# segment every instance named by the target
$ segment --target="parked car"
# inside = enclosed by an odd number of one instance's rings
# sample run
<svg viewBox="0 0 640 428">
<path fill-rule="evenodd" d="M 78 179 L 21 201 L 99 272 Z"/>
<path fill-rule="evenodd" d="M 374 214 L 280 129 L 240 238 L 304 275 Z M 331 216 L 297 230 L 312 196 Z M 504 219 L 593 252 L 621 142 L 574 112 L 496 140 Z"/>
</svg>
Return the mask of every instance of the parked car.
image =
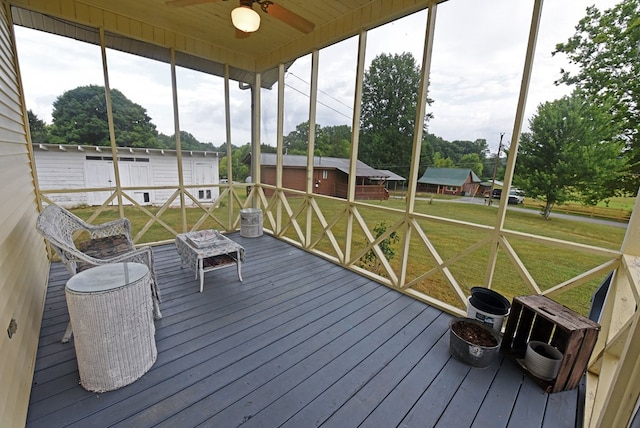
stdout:
<svg viewBox="0 0 640 428">
<path fill-rule="evenodd" d="M 518 189 L 512 189 L 509 191 L 508 202 L 510 204 L 522 204 L 524 201 L 524 196 L 525 198 L 524 192 Z"/>
<path fill-rule="evenodd" d="M 502 191 L 502 189 L 494 189 L 492 192 L 492 198 L 495 199 L 500 199 Z"/>
</svg>

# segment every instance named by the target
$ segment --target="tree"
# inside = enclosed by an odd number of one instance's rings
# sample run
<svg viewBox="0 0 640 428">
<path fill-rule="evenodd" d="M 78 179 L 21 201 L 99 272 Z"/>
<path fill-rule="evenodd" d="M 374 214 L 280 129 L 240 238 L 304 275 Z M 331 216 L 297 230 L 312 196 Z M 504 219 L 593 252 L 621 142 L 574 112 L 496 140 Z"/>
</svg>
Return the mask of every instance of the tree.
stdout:
<svg viewBox="0 0 640 428">
<path fill-rule="evenodd" d="M 309 130 L 309 122 L 306 121 L 297 125 L 295 130 L 290 132 L 289 134 L 283 137 L 283 147 L 285 154 L 306 155 L 307 153 Z M 315 131 L 317 136 L 320 131 L 320 125 L 316 123 Z"/>
<path fill-rule="evenodd" d="M 54 101 L 53 120 L 50 130 L 51 142 L 57 144 L 71 144 L 105 146 L 110 145 L 106 100 L 104 87 L 93 85 L 79 87 L 65 92 Z M 158 147 L 156 126 L 152 123 L 144 108 L 128 99 L 117 89 L 111 89 L 111 96 L 116 145 L 124 147 L 138 147 L 153 148 Z"/>
<path fill-rule="evenodd" d="M 346 125 L 339 125 L 337 126 L 331 126 L 320 128 L 319 134 L 316 138 L 314 154 L 318 156 L 334 157 L 339 158 L 349 158 L 351 146 L 351 128 Z"/>
<path fill-rule="evenodd" d="M 343 158 L 348 158 L 350 154 L 351 140 L 351 128 L 346 125 L 323 127 L 316 123 L 314 154 L 316 156 L 321 156 Z M 295 130 L 291 132 L 283 138 L 283 147 L 286 154 L 307 155 L 309 132 L 309 122 L 307 121 L 297 125 Z"/>
<path fill-rule="evenodd" d="M 586 16 L 580 20 L 576 28 L 576 32 L 567 42 L 558 44 L 553 54 L 562 53 L 566 55 L 571 63 L 579 66 L 577 71 L 562 70 L 561 78 L 555 83 L 562 84 L 575 85 L 576 89 L 592 103 L 608 109 L 613 118 L 610 130 L 612 136 L 621 135 L 626 143 L 625 153 L 628 157 L 631 168 L 630 173 L 618 179 L 614 186 L 633 192 L 637 191 L 640 180 L 640 6 L 639 0 L 622 0 L 619 4 L 608 10 L 601 12 L 593 6 L 586 9 Z"/>
<path fill-rule="evenodd" d="M 232 165 L 233 177 L 228 177 L 228 172 L 227 157 L 225 156 L 220 159 L 219 164 L 219 173 L 220 177 L 225 177 L 229 179 L 229 182 L 233 181 L 236 182 L 244 182 L 246 178 L 250 175 L 249 166 L 242 161 L 251 153 L 251 145 L 248 143 L 238 148 L 232 146 Z"/>
<path fill-rule="evenodd" d="M 435 167 L 442 168 L 453 168 L 454 164 L 453 160 L 447 157 L 443 158 L 440 152 L 436 152 L 433 157 L 433 164 Z"/>
<path fill-rule="evenodd" d="M 468 168 L 472 169 L 475 174 L 482 177 L 483 171 L 483 163 L 480 159 L 479 153 L 469 153 L 463 155 L 460 160 L 457 164 L 458 167 L 463 168 Z"/>
<path fill-rule="evenodd" d="M 223 149 L 220 150 L 211 143 L 202 143 L 194 136 L 188 132 L 184 131 L 180 131 L 180 135 L 181 149 L 184 150 L 212 151 L 227 151 L 222 144 Z M 160 148 L 176 150 L 176 138 L 175 134 L 170 136 L 160 133 L 157 135 L 157 147 Z"/>
<path fill-rule="evenodd" d="M 365 254 L 364 254 L 358 264 L 358 265 L 375 273 L 385 276 L 387 275 L 382 272 L 382 264 L 380 260 L 377 256 L 374 250 L 370 250 Z M 389 236 L 378 243 L 378 247 L 388 261 L 392 260 L 395 256 L 396 253 L 394 247 L 400 239 L 396 231 L 392 231 Z M 375 225 L 373 229 L 376 239 L 386 232 L 387 228 L 386 222 L 382 221 Z"/>
<path fill-rule="evenodd" d="M 49 130 L 47 124 L 42 120 L 37 117 L 37 115 L 30 110 L 28 110 L 28 118 L 30 130 L 31 139 L 32 143 L 49 143 Z"/>
<path fill-rule="evenodd" d="M 573 95 L 539 105 L 536 113 L 529 122 L 531 133 L 522 133 L 517 161 L 514 182 L 524 189 L 530 197 L 541 197 L 546 201 L 542 213 L 545 219 L 549 218 L 553 205 L 575 198 L 589 204 L 594 204 L 612 195 L 613 190 L 604 184 L 624 173 L 625 163 L 621 156 L 623 146 L 621 142 L 607 141 L 610 116 L 578 95 Z"/>
<path fill-rule="evenodd" d="M 430 164 L 436 166 L 441 165 L 441 160 L 446 159 L 449 167 L 454 165 L 464 168 L 471 168 L 477 175 L 482 176 L 487 155 L 489 151 L 487 143 L 485 139 L 478 139 L 474 141 L 458 140 L 450 142 L 430 134 L 426 138 L 427 143 L 426 152 L 431 160 Z M 439 154 L 438 159 L 434 158 L 434 154 Z"/>
<path fill-rule="evenodd" d="M 202 150 L 202 143 L 196 139 L 193 135 L 185 131 L 180 131 L 180 141 L 182 150 Z M 175 141 L 175 133 L 172 137 L 174 149 L 176 148 Z"/>
<path fill-rule="evenodd" d="M 388 169 L 408 178 L 411 161 L 414 126 L 416 119 L 417 96 L 420 80 L 420 70 L 412 54 L 407 52 L 400 54 L 382 54 L 374 58 L 364 77 L 362 103 L 361 128 L 361 142 L 359 148 L 359 159 L 375 168 Z M 424 127 L 427 116 L 420 125 Z"/>
</svg>

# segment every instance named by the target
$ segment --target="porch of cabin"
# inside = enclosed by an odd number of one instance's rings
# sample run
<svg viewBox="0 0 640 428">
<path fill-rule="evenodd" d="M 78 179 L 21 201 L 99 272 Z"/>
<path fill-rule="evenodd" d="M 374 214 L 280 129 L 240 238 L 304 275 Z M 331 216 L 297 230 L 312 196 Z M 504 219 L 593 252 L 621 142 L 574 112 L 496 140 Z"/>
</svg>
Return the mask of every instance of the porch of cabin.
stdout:
<svg viewBox="0 0 640 428">
<path fill-rule="evenodd" d="M 156 322 L 157 362 L 138 381 L 117 390 L 100 394 L 85 391 L 80 385 L 74 344 L 59 342 L 68 321 L 64 289 L 68 274 L 60 263 L 52 263 L 27 421 L 27 427 L 98 426 L 266 426 L 381 427 L 404 426 L 440 427 L 503 426 L 532 427 L 581 427 L 582 402 L 581 388 L 548 395 L 510 359 L 502 356 L 486 369 L 473 368 L 451 357 L 448 346 L 450 315 L 268 235 L 248 239 L 235 233 L 227 235 L 245 247 L 247 259 L 242 269 L 244 282 L 239 282 L 235 268 L 207 272 L 202 295 L 191 269 L 182 267 L 174 245 L 154 247 L 155 267 L 162 296 L 163 318 Z"/>
</svg>

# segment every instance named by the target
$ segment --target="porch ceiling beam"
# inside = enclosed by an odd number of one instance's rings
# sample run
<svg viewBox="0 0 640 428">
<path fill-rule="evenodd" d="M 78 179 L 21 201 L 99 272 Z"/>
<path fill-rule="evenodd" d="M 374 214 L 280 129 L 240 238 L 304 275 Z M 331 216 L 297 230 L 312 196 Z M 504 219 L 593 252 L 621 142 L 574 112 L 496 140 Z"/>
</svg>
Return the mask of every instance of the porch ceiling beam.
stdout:
<svg viewBox="0 0 640 428">
<path fill-rule="evenodd" d="M 362 32 L 376 27 L 427 8 L 428 3 L 440 3 L 447 0 L 405 0 L 401 1 L 375 0 L 367 3 L 356 9 L 322 25 L 317 25 L 313 31 L 305 36 L 295 39 L 288 43 L 269 51 L 258 57 L 256 61 L 256 70 L 265 70 L 274 67 L 277 63 L 291 61 L 315 49 L 320 49 L 338 42 L 355 36 Z"/>
<path fill-rule="evenodd" d="M 287 27 L 274 30 L 267 38 L 256 35 L 240 43 L 232 35 L 232 27 L 226 15 L 209 9 L 204 5 L 181 8 L 169 8 L 161 0 L 111 0 L 107 2 L 103 0 L 14 0 L 10 3 L 18 9 L 14 16 L 22 26 L 39 25 L 49 27 L 41 30 L 55 32 L 66 31 L 65 36 L 77 38 L 88 37 L 87 42 L 97 44 L 97 34 L 87 34 L 87 30 L 100 28 L 117 37 L 107 42 L 118 44 L 127 39 L 131 41 L 130 45 L 139 44 L 134 50 L 141 50 L 140 42 L 167 49 L 174 48 L 176 52 L 218 63 L 217 75 L 223 75 L 223 65 L 227 64 L 234 68 L 232 78 L 249 83 L 250 79 L 241 72 L 264 73 L 269 70 L 274 71 L 273 81 L 278 64 L 290 62 L 313 51 L 318 50 L 384 24 L 427 8 L 429 3 L 438 3 L 446 0 L 404 0 L 400 1 L 372 0 L 359 7 L 347 7 L 345 13 L 318 13 L 317 7 L 304 5 L 314 16 L 315 29 L 308 34 L 303 34 Z M 170 63 L 169 52 L 160 50 L 152 54 L 162 56 L 162 61 Z M 210 25 L 204 25 L 204 15 L 211 20 Z M 230 6 L 219 4 L 218 9 L 225 10 Z M 52 17 L 57 21 L 46 23 L 46 17 Z M 89 28 L 73 28 L 75 23 Z M 108 46 L 121 49 L 127 45 L 126 41 L 121 47 Z M 329 4 L 326 9 L 332 10 Z"/>
</svg>

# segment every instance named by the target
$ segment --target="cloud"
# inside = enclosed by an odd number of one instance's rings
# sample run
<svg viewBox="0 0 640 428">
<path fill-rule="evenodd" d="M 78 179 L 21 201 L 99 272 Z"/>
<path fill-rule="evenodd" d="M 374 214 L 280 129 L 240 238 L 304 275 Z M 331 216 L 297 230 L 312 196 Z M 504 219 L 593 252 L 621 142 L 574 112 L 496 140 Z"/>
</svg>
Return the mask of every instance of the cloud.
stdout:
<svg viewBox="0 0 640 428">
<path fill-rule="evenodd" d="M 447 140 L 465 140 L 486 139 L 492 151 L 496 151 L 501 132 L 511 139 L 522 76 L 533 3 L 529 0 L 494 0 L 489 3 L 475 0 L 456 0 L 443 3 L 438 7 L 430 78 L 429 95 L 435 102 L 430 108 L 436 117 L 429 123 L 429 131 Z M 99 47 L 16 26 L 16 34 L 27 107 L 50 124 L 53 101 L 65 91 L 87 84 L 104 85 Z M 567 40 L 575 32 L 574 27 L 585 14 L 585 3 L 572 1 L 549 1 L 544 4 L 533 73 L 525 113 L 524 129 L 540 103 L 553 100 L 569 93 L 571 88 L 553 85 L 562 67 L 567 67 L 567 60 L 560 55 L 550 56 L 556 44 Z M 131 100 L 143 106 L 160 132 L 171 135 L 174 131 L 170 68 L 167 64 L 109 50 L 107 56 L 111 88 L 118 88 Z M 177 75 L 180 128 L 194 135 L 198 140 L 218 145 L 226 141 L 223 79 L 190 70 L 178 69 Z M 323 49 L 320 53 L 317 116 L 316 122 L 322 126 L 351 125 L 358 46 L 358 38 L 354 37 Z M 378 54 L 412 52 L 418 64 L 422 64 L 427 12 L 423 11 L 369 31 L 367 36 L 366 67 Z M 308 119 L 311 55 L 297 59 L 287 74 L 285 92 L 284 131 L 286 135 Z M 231 82 L 232 144 L 243 145 L 251 140 L 251 90 L 241 90 L 235 82 Z M 272 90 L 261 90 L 261 141 L 272 145 L 276 144 L 277 104 L 277 83 Z M 594 5 L 602 10 L 615 6 L 615 0 L 597 0 Z"/>
</svg>

